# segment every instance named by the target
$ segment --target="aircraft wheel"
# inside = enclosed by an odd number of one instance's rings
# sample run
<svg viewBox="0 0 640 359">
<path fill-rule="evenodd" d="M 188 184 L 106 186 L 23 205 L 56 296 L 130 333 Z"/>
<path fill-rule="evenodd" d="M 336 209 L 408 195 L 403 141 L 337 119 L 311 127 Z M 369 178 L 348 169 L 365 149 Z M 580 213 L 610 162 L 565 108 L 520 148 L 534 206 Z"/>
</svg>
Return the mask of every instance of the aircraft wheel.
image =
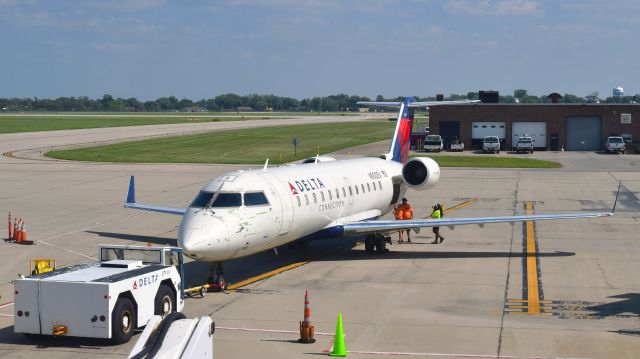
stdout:
<svg viewBox="0 0 640 359">
<path fill-rule="evenodd" d="M 383 238 L 376 238 L 376 252 L 380 254 L 384 254 L 386 251 L 386 241 L 384 240 L 384 236 Z"/>
<path fill-rule="evenodd" d="M 368 253 L 373 253 L 375 248 L 373 240 L 371 238 L 367 237 L 365 240 L 365 251 Z"/>
</svg>

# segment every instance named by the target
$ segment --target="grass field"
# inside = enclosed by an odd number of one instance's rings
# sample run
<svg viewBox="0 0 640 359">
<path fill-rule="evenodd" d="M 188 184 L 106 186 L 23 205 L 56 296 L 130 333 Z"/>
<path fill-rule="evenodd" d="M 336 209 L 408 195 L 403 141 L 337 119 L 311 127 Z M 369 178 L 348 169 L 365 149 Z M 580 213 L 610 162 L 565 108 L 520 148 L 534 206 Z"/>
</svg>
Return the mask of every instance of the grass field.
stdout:
<svg viewBox="0 0 640 359">
<path fill-rule="evenodd" d="M 319 149 L 320 153 L 328 153 L 350 147 L 382 140 L 391 137 L 395 123 L 383 120 L 381 121 L 352 122 L 325 124 L 295 125 L 224 131 L 184 136 L 169 137 L 93 147 L 54 151 L 45 154 L 52 158 L 89 161 L 125 162 L 140 163 L 192 163 L 261 164 L 268 158 L 272 164 L 285 163 L 316 155 Z M 294 155 L 293 138 L 298 138 L 297 154 Z"/>
<path fill-rule="evenodd" d="M 503 157 L 484 155 L 470 156 L 436 155 L 427 155 L 437 162 L 442 167 L 465 167 L 488 168 L 560 168 L 561 166 L 559 162 L 549 161 L 533 159 L 513 157 Z"/>
<path fill-rule="evenodd" d="M 283 112 L 249 112 L 245 113 L 227 112 L 218 112 L 214 113 L 57 113 L 35 114 L 28 113 L 24 114 L 0 114 L 0 133 L 9 133 L 76 129 L 150 125 L 203 122 L 228 121 L 235 121 L 251 119 L 273 119 L 306 116 L 336 116 L 353 115 L 353 113 Z"/>
</svg>

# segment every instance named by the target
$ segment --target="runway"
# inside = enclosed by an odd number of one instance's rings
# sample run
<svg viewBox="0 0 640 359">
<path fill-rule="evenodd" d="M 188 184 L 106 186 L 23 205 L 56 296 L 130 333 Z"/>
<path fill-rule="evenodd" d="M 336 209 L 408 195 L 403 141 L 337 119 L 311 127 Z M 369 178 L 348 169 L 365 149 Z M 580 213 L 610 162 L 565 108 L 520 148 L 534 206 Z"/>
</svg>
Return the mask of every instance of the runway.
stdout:
<svg viewBox="0 0 640 359">
<path fill-rule="evenodd" d="M 443 169 L 440 183 L 432 190 L 406 193 L 417 215 L 424 215 L 436 201 L 448 208 L 474 198 L 475 202 L 448 213 L 447 217 L 556 213 L 572 211 L 605 211 L 611 209 L 619 180 L 624 185 L 615 217 L 586 220 L 539 222 L 527 229 L 527 224 L 501 224 L 440 229 L 446 240 L 440 245 L 430 245 L 434 235 L 428 230 L 412 234 L 413 244 L 393 244 L 386 255 L 367 255 L 356 239 L 334 239 L 312 243 L 306 251 L 280 250 L 278 255 L 271 251 L 226 263 L 226 277 L 232 284 L 296 263 L 304 264 L 229 291 L 186 300 L 186 316 L 210 315 L 218 326 L 213 340 L 216 358 L 247 358 L 316 357 L 329 351 L 338 311 L 343 314 L 346 347 L 352 357 L 390 358 L 400 356 L 440 358 L 635 358 L 640 351 L 640 270 L 639 214 L 640 172 L 632 170 L 638 155 L 607 156 L 588 153 L 539 153 L 540 157 L 568 160 L 565 168 L 554 170 Z M 27 272 L 30 258 L 55 258 L 60 267 L 87 261 L 96 256 L 98 243 L 174 245 L 179 217 L 131 211 L 122 207 L 130 175 L 136 175 L 138 201 L 158 205 L 186 205 L 206 181 L 235 167 L 225 165 L 81 163 L 40 159 L 40 151 L 51 147 L 212 130 L 211 126 L 234 128 L 314 121 L 307 117 L 297 120 L 261 120 L 28 133 L 0 135 L 0 152 L 13 155 L 0 157 L 0 214 L 11 213 L 26 220 L 29 238 L 37 243 L 30 247 L 0 242 L 0 357 L 64 358 L 72 356 L 98 358 L 125 357 L 136 341 L 116 347 L 102 341 L 71 338 L 28 338 L 13 334 L 12 278 Z M 305 289 L 311 293 L 311 319 L 318 333 L 315 344 L 297 344 L 298 321 L 302 320 Z M 206 277 L 207 263 L 188 263 L 189 282 L 197 283 Z M 382 143 L 341 151 L 342 156 L 385 152 Z M 345 120 L 331 116 L 317 121 Z"/>
</svg>

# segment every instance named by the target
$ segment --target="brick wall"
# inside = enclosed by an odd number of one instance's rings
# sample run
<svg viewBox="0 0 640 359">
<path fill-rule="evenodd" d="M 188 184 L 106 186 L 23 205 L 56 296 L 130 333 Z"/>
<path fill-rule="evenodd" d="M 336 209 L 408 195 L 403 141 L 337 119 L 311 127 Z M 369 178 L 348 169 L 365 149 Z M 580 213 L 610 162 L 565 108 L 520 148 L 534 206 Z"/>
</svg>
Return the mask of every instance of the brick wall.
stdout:
<svg viewBox="0 0 640 359">
<path fill-rule="evenodd" d="M 460 121 L 460 139 L 470 148 L 472 140 L 472 122 L 506 122 L 506 143 L 509 149 L 511 145 L 512 122 L 547 122 L 547 143 L 545 147 L 549 148 L 551 134 L 556 132 L 559 136 L 560 146 L 566 146 L 566 138 L 565 129 L 567 117 L 600 117 L 602 121 L 602 142 L 611 134 L 631 134 L 634 140 L 640 140 L 640 104 L 504 104 L 474 104 L 470 105 L 452 105 L 434 106 L 429 109 L 430 119 L 430 133 L 439 134 L 439 121 Z M 631 124 L 621 124 L 621 113 L 631 113 Z"/>
</svg>

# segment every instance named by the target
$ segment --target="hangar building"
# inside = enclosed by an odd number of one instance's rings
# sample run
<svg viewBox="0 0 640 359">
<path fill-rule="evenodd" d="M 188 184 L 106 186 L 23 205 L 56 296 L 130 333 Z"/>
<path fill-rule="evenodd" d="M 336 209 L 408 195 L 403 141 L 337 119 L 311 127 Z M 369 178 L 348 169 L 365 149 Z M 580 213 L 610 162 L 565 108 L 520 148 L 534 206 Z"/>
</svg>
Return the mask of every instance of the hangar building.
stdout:
<svg viewBox="0 0 640 359">
<path fill-rule="evenodd" d="M 431 134 L 440 134 L 445 142 L 445 148 L 455 138 L 461 139 L 468 148 L 480 149 L 482 138 L 489 135 L 498 136 L 506 149 L 510 149 L 519 136 L 527 135 L 533 138 L 537 149 L 587 151 L 600 150 L 608 136 L 617 135 L 635 143 L 640 139 L 640 104 L 568 104 L 560 103 L 538 104 L 500 103 L 479 103 L 458 105 L 434 106 L 429 109 L 429 125 Z"/>
</svg>

